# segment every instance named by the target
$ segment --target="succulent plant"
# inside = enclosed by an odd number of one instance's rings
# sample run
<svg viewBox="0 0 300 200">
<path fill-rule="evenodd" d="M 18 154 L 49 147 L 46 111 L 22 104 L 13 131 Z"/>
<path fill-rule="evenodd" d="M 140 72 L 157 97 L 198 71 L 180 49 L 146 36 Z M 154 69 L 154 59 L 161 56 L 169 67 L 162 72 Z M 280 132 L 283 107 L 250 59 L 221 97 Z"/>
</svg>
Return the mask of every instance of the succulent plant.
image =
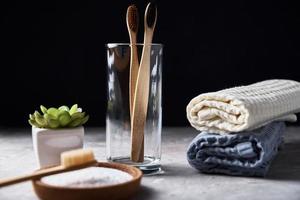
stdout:
<svg viewBox="0 0 300 200">
<path fill-rule="evenodd" d="M 78 104 L 74 104 L 70 109 L 68 106 L 62 106 L 58 108 L 56 108 L 52 107 L 48 109 L 44 106 L 42 105 L 41 104 L 40 109 L 42 113 L 36 111 L 32 114 L 29 115 L 29 123 L 33 126 L 40 128 L 58 129 L 59 128 L 68 128 L 68 127 L 72 128 L 80 126 L 84 124 L 88 121 L 89 117 L 84 111 L 83 113 L 81 108 L 78 108 Z"/>
</svg>

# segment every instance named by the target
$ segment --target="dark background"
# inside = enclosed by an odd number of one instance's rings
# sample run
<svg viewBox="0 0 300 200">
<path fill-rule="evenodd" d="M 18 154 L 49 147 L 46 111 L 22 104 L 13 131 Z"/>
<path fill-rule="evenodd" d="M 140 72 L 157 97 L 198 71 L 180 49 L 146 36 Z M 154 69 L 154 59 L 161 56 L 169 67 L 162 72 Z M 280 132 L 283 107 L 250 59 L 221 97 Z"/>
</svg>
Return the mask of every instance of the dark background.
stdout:
<svg viewBox="0 0 300 200">
<path fill-rule="evenodd" d="M 29 126 L 27 122 L 28 114 L 33 112 L 42 104 L 49 107 L 77 103 L 91 116 L 88 126 L 105 126 L 106 98 L 106 60 L 105 43 L 112 42 L 129 42 L 125 20 L 127 6 L 134 2 L 139 7 L 141 20 L 147 1 L 110 1 L 72 1 L 68 2 L 40 1 L 7 1 L 1 5 L 1 45 L 0 98 L 1 105 L 0 126 Z M 238 1 L 156 1 L 158 8 L 158 19 L 154 41 L 165 45 L 164 54 L 163 79 L 163 124 L 169 126 L 178 125 L 188 125 L 185 112 L 185 108 L 190 99 L 200 93 L 217 90 L 228 87 L 247 84 L 271 78 L 286 78 L 300 81 L 300 75 L 297 70 L 300 65 L 299 36 L 300 14 L 298 6 L 288 1 L 261 1 L 257 2 L 244 0 Z"/>
</svg>

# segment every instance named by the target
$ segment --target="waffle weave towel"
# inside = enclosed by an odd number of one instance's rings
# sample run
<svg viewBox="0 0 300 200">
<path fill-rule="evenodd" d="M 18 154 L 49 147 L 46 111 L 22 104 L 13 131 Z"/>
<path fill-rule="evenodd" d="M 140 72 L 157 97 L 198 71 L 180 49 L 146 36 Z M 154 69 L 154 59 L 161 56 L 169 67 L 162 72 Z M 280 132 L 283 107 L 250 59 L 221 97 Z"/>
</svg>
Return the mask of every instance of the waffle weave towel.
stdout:
<svg viewBox="0 0 300 200">
<path fill-rule="evenodd" d="M 283 140 L 283 136 L 285 128 L 284 122 L 273 122 L 258 129 L 251 131 L 246 131 L 241 134 L 233 134 L 223 135 L 203 132 L 194 138 L 189 147 L 187 153 L 187 159 L 191 166 L 202 172 L 209 173 L 218 173 L 230 175 L 249 176 L 265 176 L 267 173 L 271 162 L 277 153 L 279 147 Z"/>
<path fill-rule="evenodd" d="M 236 87 L 215 92 L 201 94 L 191 100 L 187 107 L 187 117 L 192 126 L 199 130 L 214 133 L 230 133 L 239 132 L 245 130 L 251 130 L 262 126 L 274 121 L 295 121 L 298 119 L 294 113 L 300 112 L 300 83 L 292 80 L 287 80 L 275 79 L 273 80 L 268 80 L 245 86 Z"/>
</svg>

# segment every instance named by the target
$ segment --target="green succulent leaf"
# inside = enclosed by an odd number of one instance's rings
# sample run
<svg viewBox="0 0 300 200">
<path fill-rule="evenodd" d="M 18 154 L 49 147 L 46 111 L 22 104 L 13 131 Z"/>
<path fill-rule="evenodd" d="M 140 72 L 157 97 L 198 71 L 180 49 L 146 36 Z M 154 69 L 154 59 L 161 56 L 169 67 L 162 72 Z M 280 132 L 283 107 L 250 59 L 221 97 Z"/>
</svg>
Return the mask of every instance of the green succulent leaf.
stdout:
<svg viewBox="0 0 300 200">
<path fill-rule="evenodd" d="M 89 115 L 88 115 L 84 117 L 81 122 L 81 125 L 85 124 L 88 120 L 89 119 Z"/>
<path fill-rule="evenodd" d="M 75 112 L 77 113 L 73 113 L 71 116 L 72 120 L 79 118 L 83 118 L 85 116 L 85 112 Z"/>
<path fill-rule="evenodd" d="M 56 117 L 58 116 L 59 110 L 56 108 L 52 107 L 47 110 L 47 114 L 49 114 Z"/>
<path fill-rule="evenodd" d="M 60 107 L 57 109 L 62 110 L 69 111 L 69 107 L 64 105 Z"/>
<path fill-rule="evenodd" d="M 40 129 L 40 127 L 34 120 L 30 119 L 28 121 L 31 126 L 39 127 Z"/>
<path fill-rule="evenodd" d="M 78 119 L 74 119 L 74 120 L 70 122 L 69 126 L 72 127 L 76 127 L 80 125 L 81 123 L 81 118 L 76 118 Z"/>
<path fill-rule="evenodd" d="M 42 117 L 42 115 L 37 111 L 34 112 L 34 117 L 37 118 L 38 117 Z"/>
<path fill-rule="evenodd" d="M 58 120 L 61 126 L 63 127 L 67 126 L 70 122 L 71 121 L 71 117 L 69 113 L 70 112 L 68 112 L 64 110 L 60 110 L 58 118 Z"/>
<path fill-rule="evenodd" d="M 29 115 L 29 119 L 34 120 L 35 120 L 35 119 L 34 115 L 30 114 Z"/>
<path fill-rule="evenodd" d="M 78 104 L 74 104 L 69 110 L 69 107 L 64 105 L 59 107 L 58 109 L 53 107 L 52 107 L 48 109 L 42 105 L 40 107 L 42 114 L 38 111 L 36 111 L 32 114 L 29 115 L 29 119 L 28 121 L 31 126 L 34 126 L 40 128 L 47 128 L 54 129 L 68 127 L 76 127 L 80 126 L 84 124 L 88 121 L 89 117 L 84 111 L 83 113 L 81 108 L 78 108 Z"/>
<path fill-rule="evenodd" d="M 75 113 L 76 111 L 77 113 L 78 108 L 78 104 L 74 104 L 71 108 L 69 112 L 70 114 L 71 115 Z"/>
<path fill-rule="evenodd" d="M 48 124 L 50 128 L 54 129 L 59 127 L 60 124 L 58 120 L 53 119 L 49 119 L 51 120 L 48 120 Z"/>
<path fill-rule="evenodd" d="M 43 114 L 47 113 L 47 108 L 45 106 L 41 105 L 40 104 L 40 108 Z"/>
<path fill-rule="evenodd" d="M 47 121 L 48 120 L 55 119 L 53 120 L 58 119 L 56 117 L 50 114 L 45 114 L 44 117 Z"/>
<path fill-rule="evenodd" d="M 38 125 L 39 124 L 40 127 L 46 127 L 47 123 L 47 120 L 42 117 L 35 117 L 35 121 Z"/>
</svg>

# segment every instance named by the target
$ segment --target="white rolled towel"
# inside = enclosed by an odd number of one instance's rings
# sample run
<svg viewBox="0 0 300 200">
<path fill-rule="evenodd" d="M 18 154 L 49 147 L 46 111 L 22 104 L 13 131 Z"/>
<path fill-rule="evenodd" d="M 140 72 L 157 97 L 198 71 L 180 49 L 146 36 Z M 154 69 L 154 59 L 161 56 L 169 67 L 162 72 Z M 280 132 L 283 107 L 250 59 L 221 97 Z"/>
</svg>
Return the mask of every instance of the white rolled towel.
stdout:
<svg viewBox="0 0 300 200">
<path fill-rule="evenodd" d="M 199 130 L 214 133 L 232 133 L 242 131 L 247 129 L 251 130 L 257 128 L 273 121 L 290 121 L 292 122 L 297 120 L 295 113 L 300 112 L 300 83 L 296 81 L 290 80 L 274 79 L 260 82 L 246 86 L 235 87 L 215 92 L 201 94 L 191 100 L 186 109 L 187 113 L 187 117 L 192 126 Z"/>
</svg>

